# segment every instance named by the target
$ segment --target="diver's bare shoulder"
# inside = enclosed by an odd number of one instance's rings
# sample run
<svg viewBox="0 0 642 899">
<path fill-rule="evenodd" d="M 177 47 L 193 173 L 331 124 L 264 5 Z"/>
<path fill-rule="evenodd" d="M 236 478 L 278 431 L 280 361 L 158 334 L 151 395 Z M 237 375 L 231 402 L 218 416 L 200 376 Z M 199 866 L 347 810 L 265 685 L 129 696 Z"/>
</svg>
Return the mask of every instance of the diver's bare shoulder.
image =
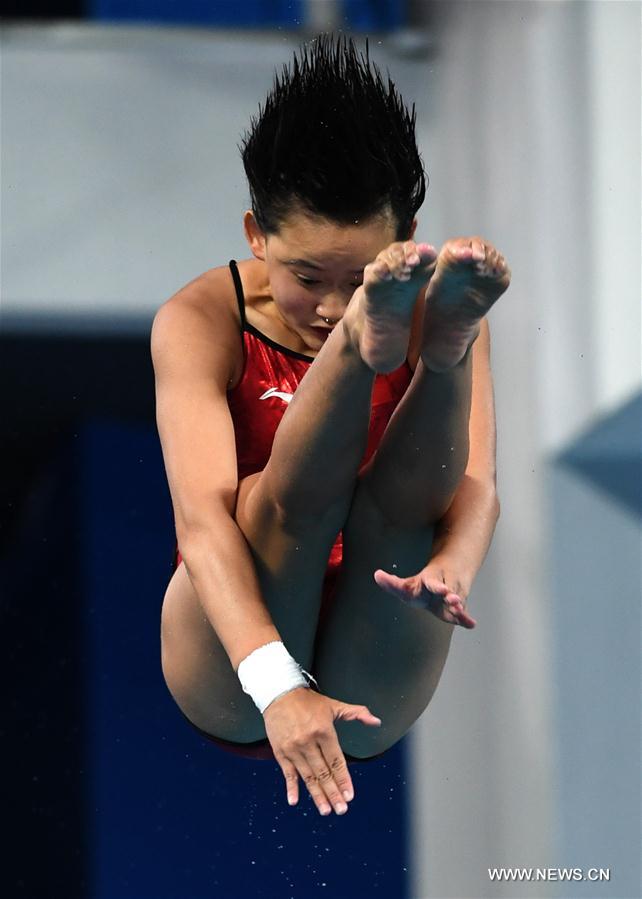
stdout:
<svg viewBox="0 0 642 899">
<path fill-rule="evenodd" d="M 177 354 L 187 351 L 191 343 L 185 341 L 186 333 L 199 334 L 211 348 L 212 355 L 216 355 L 229 371 L 228 389 L 236 384 L 241 376 L 243 364 L 243 351 L 241 337 L 241 317 L 231 272 L 228 264 L 207 270 L 182 287 L 161 306 L 156 314 L 155 328 L 159 320 L 165 320 L 166 328 L 176 336 L 172 349 Z"/>
</svg>

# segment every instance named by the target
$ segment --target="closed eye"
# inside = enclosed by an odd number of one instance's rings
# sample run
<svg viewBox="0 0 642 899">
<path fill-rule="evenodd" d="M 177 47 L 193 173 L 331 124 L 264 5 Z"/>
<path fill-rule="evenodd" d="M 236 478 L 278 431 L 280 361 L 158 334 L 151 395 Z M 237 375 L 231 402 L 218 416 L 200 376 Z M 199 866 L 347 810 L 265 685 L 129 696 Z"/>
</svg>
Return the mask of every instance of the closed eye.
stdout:
<svg viewBox="0 0 642 899">
<path fill-rule="evenodd" d="M 302 284 L 309 286 L 316 285 L 322 282 L 308 278 L 297 273 L 295 273 L 297 280 Z M 350 282 L 349 286 L 355 288 L 359 286 L 363 283 L 362 278 L 354 282 Z"/>
</svg>

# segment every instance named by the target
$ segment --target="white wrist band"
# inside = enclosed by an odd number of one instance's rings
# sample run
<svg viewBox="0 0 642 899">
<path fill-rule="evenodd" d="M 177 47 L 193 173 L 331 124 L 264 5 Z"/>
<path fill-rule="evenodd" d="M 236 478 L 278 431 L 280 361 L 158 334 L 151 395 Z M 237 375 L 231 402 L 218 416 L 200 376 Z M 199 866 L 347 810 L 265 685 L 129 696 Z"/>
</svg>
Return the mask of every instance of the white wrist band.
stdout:
<svg viewBox="0 0 642 899">
<path fill-rule="evenodd" d="M 283 643 L 279 641 L 273 641 L 254 650 L 239 664 L 237 672 L 243 691 L 250 696 L 261 713 L 278 697 L 299 687 L 310 687 L 303 674 L 316 684 L 316 680 L 309 673 L 304 671 L 287 651 Z"/>
</svg>

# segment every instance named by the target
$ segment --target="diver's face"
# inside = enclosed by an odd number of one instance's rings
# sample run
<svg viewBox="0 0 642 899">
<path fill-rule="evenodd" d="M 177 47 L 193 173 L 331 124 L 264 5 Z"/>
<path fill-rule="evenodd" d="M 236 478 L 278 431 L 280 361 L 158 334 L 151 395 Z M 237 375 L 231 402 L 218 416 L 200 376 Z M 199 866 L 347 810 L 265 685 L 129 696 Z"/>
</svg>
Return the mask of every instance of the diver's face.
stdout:
<svg viewBox="0 0 642 899">
<path fill-rule="evenodd" d="M 383 214 L 355 224 L 343 225 L 303 212 L 293 212 L 281 226 L 278 232 L 264 237 L 264 260 L 267 266 L 272 297 L 281 316 L 289 327 L 299 335 L 310 349 L 318 351 L 336 323 L 340 321 L 355 290 L 363 282 L 363 270 L 378 254 L 396 239 L 396 224 L 391 214 Z"/>
</svg>

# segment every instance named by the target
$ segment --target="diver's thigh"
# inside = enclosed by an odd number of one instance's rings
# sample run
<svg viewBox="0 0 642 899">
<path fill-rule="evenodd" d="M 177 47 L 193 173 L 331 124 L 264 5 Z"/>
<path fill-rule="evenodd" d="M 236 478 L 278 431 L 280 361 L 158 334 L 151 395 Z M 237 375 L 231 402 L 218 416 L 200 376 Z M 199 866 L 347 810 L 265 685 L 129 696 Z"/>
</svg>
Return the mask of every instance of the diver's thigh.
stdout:
<svg viewBox="0 0 642 899">
<path fill-rule="evenodd" d="M 405 530 L 387 523 L 361 483 L 357 489 L 344 532 L 344 559 L 332 604 L 319 630 L 313 667 L 322 693 L 347 702 L 365 705 L 382 720 L 382 728 L 368 728 L 349 722 L 336 724 L 342 747 L 354 756 L 367 756 L 390 747 L 402 737 L 426 708 L 439 682 L 449 649 L 453 627 L 425 610 L 412 607 L 378 587 L 373 578 L 374 570 L 381 568 L 403 577 L 417 573 L 428 561 L 432 543 L 433 528 Z"/>
<path fill-rule="evenodd" d="M 168 585 L 161 611 L 161 660 L 163 675 L 170 693 L 185 716 L 202 730 L 225 739 L 244 742 L 262 739 L 265 735 L 263 720 L 251 699 L 243 691 L 225 650 L 205 614 L 182 561 Z"/>
</svg>

